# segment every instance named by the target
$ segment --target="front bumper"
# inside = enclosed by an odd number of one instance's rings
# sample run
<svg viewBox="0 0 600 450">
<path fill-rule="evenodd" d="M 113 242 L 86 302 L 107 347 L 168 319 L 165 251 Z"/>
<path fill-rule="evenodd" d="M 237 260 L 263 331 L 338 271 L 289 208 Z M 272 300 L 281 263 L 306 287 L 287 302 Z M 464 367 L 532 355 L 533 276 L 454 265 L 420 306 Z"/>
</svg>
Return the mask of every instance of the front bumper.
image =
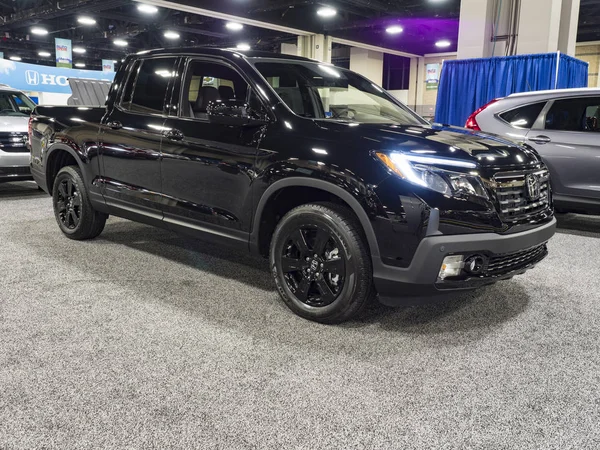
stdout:
<svg viewBox="0 0 600 450">
<path fill-rule="evenodd" d="M 454 291 L 474 289 L 522 273 L 531 268 L 547 255 L 545 244 L 556 232 L 556 221 L 554 217 L 550 222 L 528 231 L 506 235 L 487 233 L 471 235 L 442 235 L 426 237 L 420 243 L 409 267 L 405 268 L 394 267 L 383 264 L 379 258 L 373 258 L 374 278 L 375 285 L 382 303 L 393 306 L 423 303 L 429 297 Z M 457 280 L 438 280 L 440 268 L 445 257 L 454 254 L 482 254 L 490 257 L 490 261 L 501 261 L 489 273 Z"/>
<path fill-rule="evenodd" d="M 0 182 L 20 181 L 24 181 L 33 180 L 29 166 L 0 166 Z"/>
<path fill-rule="evenodd" d="M 0 150 L 0 182 L 12 181 L 33 180 L 30 168 L 30 153 L 26 151 L 12 152 L 7 152 Z"/>
</svg>

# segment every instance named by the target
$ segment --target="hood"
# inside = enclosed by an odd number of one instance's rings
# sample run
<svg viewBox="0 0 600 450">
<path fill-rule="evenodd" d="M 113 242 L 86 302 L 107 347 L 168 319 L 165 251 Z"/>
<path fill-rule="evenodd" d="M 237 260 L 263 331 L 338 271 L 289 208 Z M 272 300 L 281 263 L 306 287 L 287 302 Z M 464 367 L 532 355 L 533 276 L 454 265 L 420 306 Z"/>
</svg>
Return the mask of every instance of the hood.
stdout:
<svg viewBox="0 0 600 450">
<path fill-rule="evenodd" d="M 496 168 L 525 167 L 539 164 L 540 159 L 533 147 L 519 146 L 512 142 L 497 136 L 473 131 L 467 129 L 437 125 L 429 126 L 407 126 L 387 124 L 354 124 L 337 122 L 334 127 L 344 134 L 349 133 L 351 139 L 355 142 L 362 141 L 370 150 L 389 151 L 396 150 L 421 156 L 445 158 L 472 162 L 483 168 Z"/>
<path fill-rule="evenodd" d="M 28 126 L 29 116 L 4 116 L 0 115 L 0 132 L 28 132 Z"/>
</svg>

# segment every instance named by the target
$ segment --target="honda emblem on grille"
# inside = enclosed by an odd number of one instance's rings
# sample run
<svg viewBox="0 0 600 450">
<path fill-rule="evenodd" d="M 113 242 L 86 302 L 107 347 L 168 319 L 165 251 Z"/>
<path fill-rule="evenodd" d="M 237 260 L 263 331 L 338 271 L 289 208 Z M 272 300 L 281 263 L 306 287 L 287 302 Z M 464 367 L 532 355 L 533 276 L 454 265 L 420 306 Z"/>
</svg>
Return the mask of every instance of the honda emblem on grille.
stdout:
<svg viewBox="0 0 600 450">
<path fill-rule="evenodd" d="M 528 200 L 534 201 L 540 198 L 540 184 L 538 178 L 533 174 L 528 174 L 525 178 L 525 193 Z"/>
</svg>

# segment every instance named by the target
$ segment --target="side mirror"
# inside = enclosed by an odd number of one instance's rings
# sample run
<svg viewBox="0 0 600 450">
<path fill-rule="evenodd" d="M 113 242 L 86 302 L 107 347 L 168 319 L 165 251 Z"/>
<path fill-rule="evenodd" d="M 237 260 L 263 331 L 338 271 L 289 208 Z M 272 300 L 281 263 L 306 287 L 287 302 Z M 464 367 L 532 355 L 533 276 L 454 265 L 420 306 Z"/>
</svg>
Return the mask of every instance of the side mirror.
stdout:
<svg viewBox="0 0 600 450">
<path fill-rule="evenodd" d="M 252 110 L 247 103 L 237 100 L 219 100 L 210 103 L 207 108 L 207 115 L 210 122 L 217 124 L 237 126 L 255 126 L 267 123 L 267 119 L 258 118 L 256 114 L 253 114 Z"/>
</svg>

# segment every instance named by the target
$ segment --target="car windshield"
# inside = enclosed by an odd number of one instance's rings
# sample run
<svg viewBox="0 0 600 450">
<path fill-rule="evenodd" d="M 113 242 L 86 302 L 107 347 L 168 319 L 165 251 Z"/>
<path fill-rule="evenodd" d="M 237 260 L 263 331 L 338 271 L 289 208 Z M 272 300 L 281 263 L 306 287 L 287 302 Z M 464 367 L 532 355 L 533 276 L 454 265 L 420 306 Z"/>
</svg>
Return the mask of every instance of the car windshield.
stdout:
<svg viewBox="0 0 600 450">
<path fill-rule="evenodd" d="M 0 92 L 0 116 L 29 116 L 35 107 L 35 104 L 24 94 L 16 92 Z"/>
<path fill-rule="evenodd" d="M 405 125 L 423 125 L 427 123 L 406 107 L 396 104 L 385 91 L 365 78 L 351 71 L 339 68 L 332 65 L 298 61 L 285 61 L 255 62 L 255 66 L 275 91 L 283 102 L 297 115 L 310 118 L 366 123 L 389 123 Z"/>
</svg>

